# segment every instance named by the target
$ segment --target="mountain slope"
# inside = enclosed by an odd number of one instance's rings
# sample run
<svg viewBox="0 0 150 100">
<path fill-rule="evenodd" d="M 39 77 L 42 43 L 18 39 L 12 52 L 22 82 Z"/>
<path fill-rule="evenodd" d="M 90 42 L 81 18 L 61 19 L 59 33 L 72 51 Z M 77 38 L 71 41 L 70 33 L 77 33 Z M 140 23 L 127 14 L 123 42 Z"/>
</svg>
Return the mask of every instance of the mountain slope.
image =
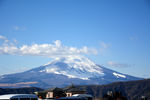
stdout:
<svg viewBox="0 0 150 100">
<path fill-rule="evenodd" d="M 0 87 L 30 87 L 30 86 L 43 88 L 47 88 L 55 86 L 57 86 L 61 87 L 66 86 L 72 83 L 76 84 L 77 85 L 99 84 L 106 84 L 117 81 L 122 81 L 137 80 L 141 78 L 139 78 L 133 77 L 128 75 L 122 74 L 118 72 L 108 69 L 102 66 L 97 65 L 93 62 L 87 58 L 82 56 L 67 56 L 69 57 L 61 58 L 57 58 L 54 60 L 45 65 L 20 73 L 12 74 L 0 76 Z"/>
</svg>

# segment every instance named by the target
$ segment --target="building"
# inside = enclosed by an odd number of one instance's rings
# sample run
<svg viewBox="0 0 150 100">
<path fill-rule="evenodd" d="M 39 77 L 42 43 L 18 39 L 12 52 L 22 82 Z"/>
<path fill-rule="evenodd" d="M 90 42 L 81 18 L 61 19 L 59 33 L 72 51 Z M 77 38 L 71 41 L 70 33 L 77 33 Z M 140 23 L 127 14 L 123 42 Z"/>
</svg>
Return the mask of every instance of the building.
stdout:
<svg viewBox="0 0 150 100">
<path fill-rule="evenodd" d="M 52 88 L 48 90 L 45 90 L 46 94 L 46 98 L 55 98 L 66 97 L 66 95 L 64 91 L 63 90 L 63 89 L 55 87 L 56 88 Z"/>
<path fill-rule="evenodd" d="M 64 91 L 63 90 L 63 89 L 55 87 L 55 88 L 48 89 L 44 91 L 34 92 L 38 97 L 38 98 L 42 99 L 51 98 L 55 98 L 66 97 L 66 95 Z"/>
<path fill-rule="evenodd" d="M 70 97 L 75 94 L 85 94 L 85 91 L 82 89 L 78 87 L 76 87 L 73 85 L 70 86 L 65 88 L 64 89 L 65 92 L 67 97 Z"/>
<path fill-rule="evenodd" d="M 51 98 L 55 98 L 66 97 L 70 97 L 75 94 L 85 94 L 85 91 L 84 90 L 79 88 L 80 87 L 74 87 L 76 86 L 72 85 L 70 86 L 69 86 L 63 89 L 55 87 L 56 88 L 52 88 L 44 91 L 36 92 L 35 93 L 38 97 L 42 99 Z"/>
</svg>

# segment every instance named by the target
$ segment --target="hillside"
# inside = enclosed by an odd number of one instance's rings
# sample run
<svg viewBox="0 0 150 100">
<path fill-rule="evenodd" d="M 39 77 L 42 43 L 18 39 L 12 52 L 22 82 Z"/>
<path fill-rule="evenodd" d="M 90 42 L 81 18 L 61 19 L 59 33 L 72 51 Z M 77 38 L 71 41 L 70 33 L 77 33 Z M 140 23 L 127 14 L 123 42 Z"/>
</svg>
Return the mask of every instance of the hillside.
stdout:
<svg viewBox="0 0 150 100">
<path fill-rule="evenodd" d="M 5 88 L 0 88 L 0 95 L 7 94 L 31 94 L 35 92 L 36 91 L 43 91 L 43 89 L 34 87 L 30 87 L 28 88 L 7 88 L 3 89 Z"/>
<path fill-rule="evenodd" d="M 150 98 L 150 79 L 147 79 L 143 80 L 136 81 L 122 82 L 118 82 L 106 85 L 91 85 L 77 86 L 77 88 L 81 88 L 83 89 L 89 94 L 93 95 L 93 97 L 103 97 L 108 91 L 117 92 L 121 92 L 123 96 L 127 97 L 128 99 L 129 100 L 140 100 L 138 99 L 142 96 L 147 96 L 145 97 Z M 31 88 L 10 88 L 12 89 L 8 88 L 4 89 L 0 88 L 0 95 L 4 94 L 19 93 L 34 93 L 36 91 L 43 91 L 43 89 L 33 87 Z"/>
<path fill-rule="evenodd" d="M 95 97 L 104 97 L 102 96 L 108 92 L 106 91 L 121 92 L 126 98 L 127 96 L 128 100 L 139 100 L 140 97 L 144 95 L 145 96 L 149 98 L 150 98 L 150 79 L 147 79 L 143 80 L 136 81 L 122 82 L 118 82 L 106 85 L 95 85 L 81 86 L 79 87 L 84 89 L 88 92 L 86 93 L 93 95 Z"/>
</svg>

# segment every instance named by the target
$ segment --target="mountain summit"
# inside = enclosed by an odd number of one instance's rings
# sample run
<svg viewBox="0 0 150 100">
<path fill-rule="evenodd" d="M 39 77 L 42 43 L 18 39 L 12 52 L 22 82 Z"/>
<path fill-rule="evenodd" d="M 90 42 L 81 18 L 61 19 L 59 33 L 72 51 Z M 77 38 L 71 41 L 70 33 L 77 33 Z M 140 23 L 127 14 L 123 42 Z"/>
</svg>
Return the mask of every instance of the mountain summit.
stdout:
<svg viewBox="0 0 150 100">
<path fill-rule="evenodd" d="M 94 77 L 99 77 L 104 75 L 103 71 L 101 67 L 96 65 L 96 64 L 87 58 L 83 56 L 67 56 L 69 57 L 57 58 L 53 61 L 46 65 L 46 67 L 43 71 L 42 69 L 41 72 L 51 73 L 63 75 L 68 76 L 68 78 L 77 78 L 85 80 L 89 80 L 89 78 Z"/>
<path fill-rule="evenodd" d="M 140 78 L 135 77 L 123 74 L 106 68 L 102 66 L 96 64 L 87 58 L 83 56 L 78 56 L 70 56 L 58 58 L 56 58 L 52 61 L 44 65 L 27 71 L 20 73 L 5 75 L 0 76 L 0 87 L 30 87 L 30 86 L 43 88 L 47 88 L 55 86 L 59 86 L 60 87 L 69 85 L 72 83 L 76 84 L 77 85 L 99 84 L 107 84 L 112 82 L 121 81 L 139 80 Z"/>
</svg>

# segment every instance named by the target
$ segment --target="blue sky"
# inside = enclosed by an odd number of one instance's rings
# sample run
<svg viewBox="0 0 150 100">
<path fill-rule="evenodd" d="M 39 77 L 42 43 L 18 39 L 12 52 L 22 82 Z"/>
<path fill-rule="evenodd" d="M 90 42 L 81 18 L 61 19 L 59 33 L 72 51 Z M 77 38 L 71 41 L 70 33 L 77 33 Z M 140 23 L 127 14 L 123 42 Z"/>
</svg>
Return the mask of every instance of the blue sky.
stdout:
<svg viewBox="0 0 150 100">
<path fill-rule="evenodd" d="M 150 72 L 149 74 L 150 66 L 150 47 L 149 43 L 150 43 L 150 0 L 0 0 L 0 74 L 5 74 L 18 72 L 26 70 L 37 67 L 44 64 L 48 62 L 57 55 L 62 56 L 72 54 L 79 54 L 84 55 L 90 59 L 98 64 L 103 65 L 108 68 L 127 74 L 140 77 L 150 78 Z M 47 50 L 50 49 L 57 49 L 57 51 L 58 52 L 52 51 Z M 30 48 L 34 51 L 29 51 Z M 38 48 L 39 52 L 35 50 Z M 58 50 L 61 46 L 62 49 Z M 69 50 L 67 53 L 67 49 Z"/>
</svg>

